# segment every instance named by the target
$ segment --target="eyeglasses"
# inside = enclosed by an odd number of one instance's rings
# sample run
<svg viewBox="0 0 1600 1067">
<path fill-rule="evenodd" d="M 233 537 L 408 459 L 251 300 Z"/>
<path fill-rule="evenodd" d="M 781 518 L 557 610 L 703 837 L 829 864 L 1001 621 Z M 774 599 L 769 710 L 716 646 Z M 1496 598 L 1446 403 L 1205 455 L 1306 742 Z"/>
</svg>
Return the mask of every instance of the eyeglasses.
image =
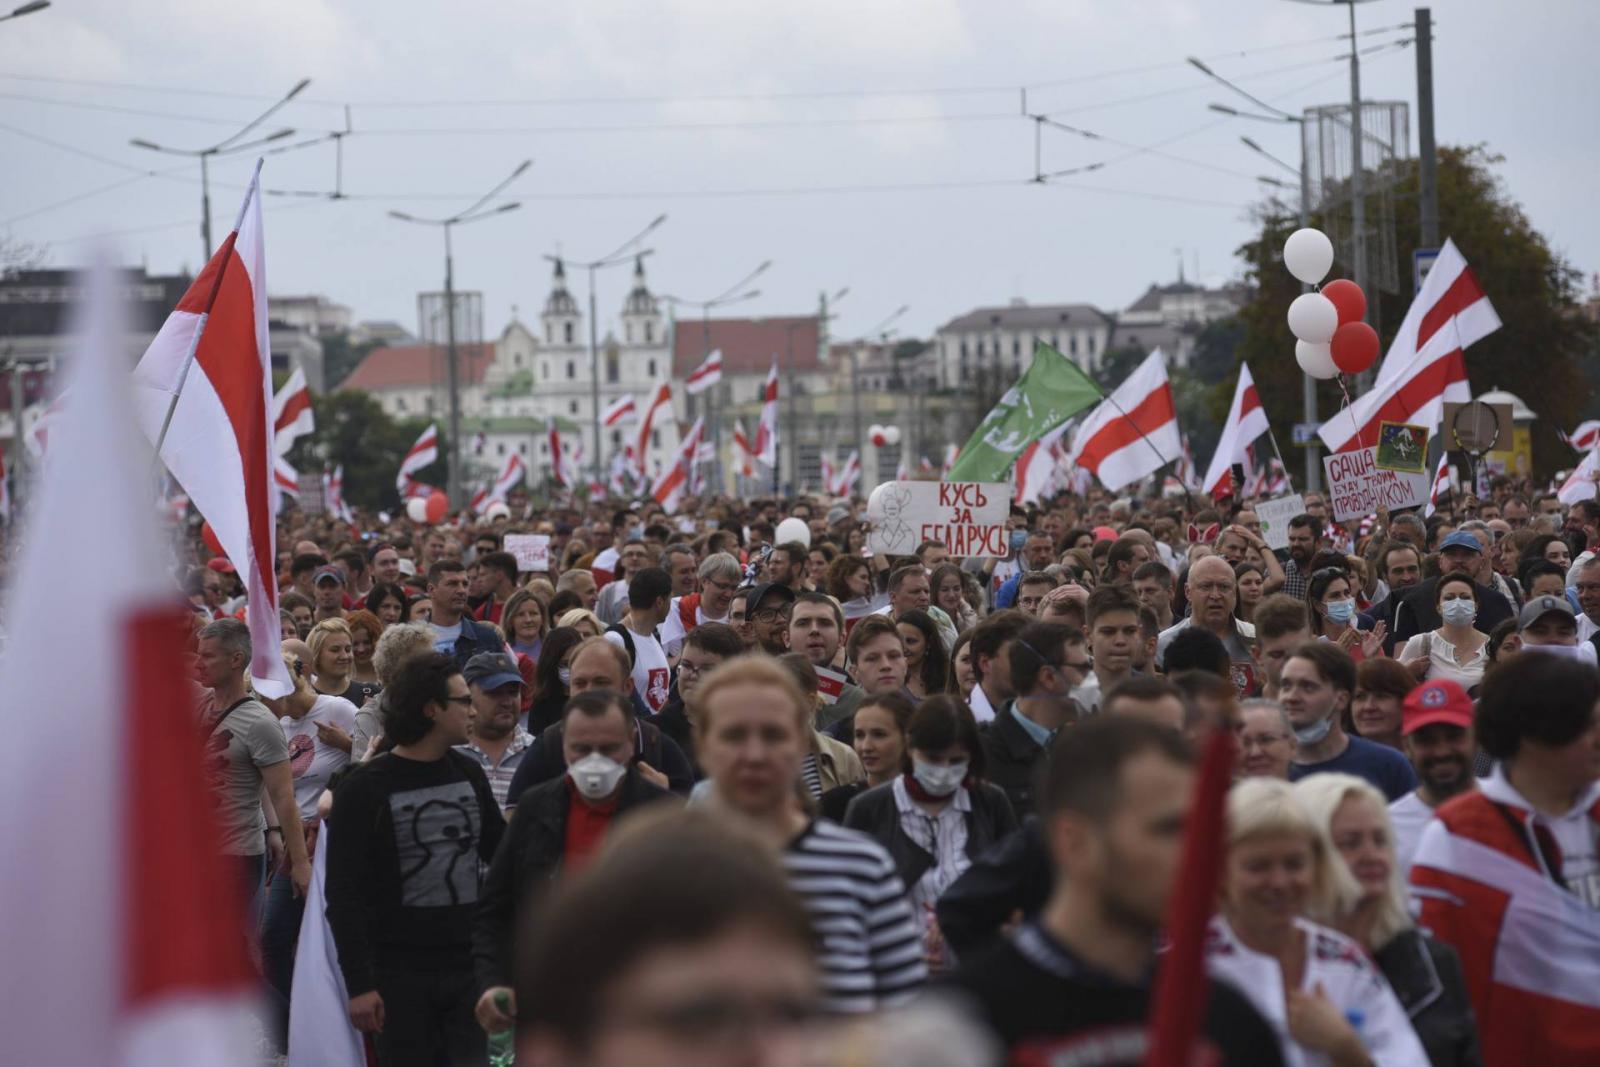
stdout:
<svg viewBox="0 0 1600 1067">
<path fill-rule="evenodd" d="M 706 579 L 704 584 L 724 592 L 731 593 L 738 588 L 738 583 L 713 579 Z"/>
<path fill-rule="evenodd" d="M 770 623 L 787 618 L 787 612 L 781 609 L 771 608 L 764 608 L 759 610 L 754 614 L 753 619 L 763 623 Z"/>
<path fill-rule="evenodd" d="M 455 704 L 460 704 L 470 706 L 472 703 L 472 698 L 470 695 L 458 696 L 451 695 L 446 697 L 446 703 Z"/>
<path fill-rule="evenodd" d="M 718 664 L 699 664 L 687 659 L 681 659 L 678 664 L 679 675 L 689 674 L 687 675 L 698 676 L 713 669 Z"/>
</svg>

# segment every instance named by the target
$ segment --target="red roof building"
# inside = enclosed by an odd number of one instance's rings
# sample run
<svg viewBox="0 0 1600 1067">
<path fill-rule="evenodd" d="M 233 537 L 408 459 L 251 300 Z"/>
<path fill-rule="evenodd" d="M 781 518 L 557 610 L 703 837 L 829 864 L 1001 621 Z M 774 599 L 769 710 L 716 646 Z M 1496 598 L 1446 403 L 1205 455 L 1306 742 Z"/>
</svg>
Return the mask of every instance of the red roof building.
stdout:
<svg viewBox="0 0 1600 1067">
<path fill-rule="evenodd" d="M 818 371 L 819 319 L 813 316 L 701 320 L 690 316 L 677 320 L 673 332 L 673 377 L 681 380 L 694 370 L 710 351 L 721 350 L 725 375 L 766 375 L 775 355 L 786 372 L 791 366 L 795 373 L 814 373 Z"/>
<path fill-rule="evenodd" d="M 444 385 L 446 379 L 445 348 L 427 343 L 377 347 L 336 387 L 340 390 L 360 390 L 375 392 L 391 389 L 413 389 Z M 491 342 L 457 345 L 459 382 L 461 386 L 478 385 L 495 356 L 495 347 Z"/>
</svg>

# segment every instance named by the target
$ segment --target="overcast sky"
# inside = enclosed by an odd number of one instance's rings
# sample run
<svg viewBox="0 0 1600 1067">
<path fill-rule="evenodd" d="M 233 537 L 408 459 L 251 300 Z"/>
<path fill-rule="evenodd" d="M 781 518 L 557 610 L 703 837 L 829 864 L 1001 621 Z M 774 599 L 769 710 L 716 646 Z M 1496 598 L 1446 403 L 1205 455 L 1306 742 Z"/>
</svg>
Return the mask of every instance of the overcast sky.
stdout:
<svg viewBox="0 0 1600 1067">
<path fill-rule="evenodd" d="M 741 314 L 810 312 L 821 290 L 850 286 L 835 333 L 849 337 L 906 303 L 905 332 L 924 336 L 960 312 L 1013 298 L 1124 308 L 1151 283 L 1173 280 L 1179 255 L 1208 282 L 1237 276 L 1233 251 L 1250 232 L 1246 211 L 1273 167 L 1238 144 L 1241 132 L 1297 164 L 1292 130 L 1222 117 L 1205 108 L 1213 100 L 1246 106 L 1181 62 L 1191 54 L 1286 110 L 1349 99 L 1348 65 L 1336 62 L 1346 9 L 1277 0 L 1003 0 L 816 0 L 803 4 L 688 2 L 435 4 L 406 0 L 278 0 L 273 4 L 178 0 L 57 0 L 51 9 L 0 26 L 0 233 L 48 245 L 52 266 L 82 263 L 88 234 L 112 231 L 121 257 L 160 273 L 198 266 L 199 164 L 129 147 L 130 137 L 196 149 L 228 136 L 303 76 L 313 84 L 262 129 L 293 126 L 297 141 L 342 128 L 348 102 L 355 133 L 344 142 L 344 201 L 271 197 L 265 201 L 270 292 L 323 294 L 351 307 L 357 319 L 394 319 L 416 330 L 415 292 L 442 285 L 441 235 L 386 218 L 388 209 L 444 215 L 468 205 L 526 157 L 536 163 L 510 190 L 522 210 L 457 231 L 457 286 L 484 290 L 488 333 L 499 331 L 514 305 L 533 320 L 550 287 L 545 253 L 604 255 L 662 211 L 671 217 L 652 237 L 651 288 L 700 300 L 716 295 L 767 258 L 774 264 Z M 1594 0 L 1459 0 L 1435 5 L 1437 126 L 1440 143 L 1482 142 L 1507 158 L 1500 175 L 1553 245 L 1588 275 L 1600 269 L 1600 214 L 1592 207 L 1600 157 L 1600 82 L 1593 56 L 1600 16 Z M 1023 84 L 1032 109 L 1124 145 L 1160 147 L 1055 185 L 1034 185 L 1034 124 L 1018 115 Z M 267 158 L 267 188 L 327 192 L 334 187 L 334 145 L 324 144 Z M 1415 52 L 1388 48 L 1362 65 L 1366 99 L 1415 101 Z M 1129 149 L 1047 129 L 1041 138 L 1045 171 L 1127 157 Z M 214 236 L 219 242 L 234 217 L 251 158 L 233 157 L 212 166 Z M 1412 22 L 1413 2 L 1374 0 L 1356 11 L 1363 31 Z M 618 269 L 600 283 L 602 318 L 612 320 L 630 279 Z M 1370 47 L 1410 34 L 1399 30 L 1361 38 Z"/>
</svg>

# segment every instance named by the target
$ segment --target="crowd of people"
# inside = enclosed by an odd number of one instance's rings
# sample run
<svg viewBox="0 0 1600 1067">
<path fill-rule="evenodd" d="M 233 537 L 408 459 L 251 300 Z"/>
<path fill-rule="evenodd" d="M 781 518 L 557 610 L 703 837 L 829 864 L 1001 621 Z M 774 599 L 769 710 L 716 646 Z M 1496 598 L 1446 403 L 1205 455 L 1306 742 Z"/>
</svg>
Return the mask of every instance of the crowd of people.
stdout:
<svg viewBox="0 0 1600 1067">
<path fill-rule="evenodd" d="M 1600 1063 L 1600 503 L 1531 498 L 1506 482 L 1427 519 L 1411 512 L 1340 524 L 1314 492 L 1274 549 L 1250 503 L 1067 496 L 1011 512 L 1005 558 L 957 558 L 935 540 L 900 558 L 870 552 L 859 501 L 703 501 L 670 518 L 653 505 L 521 507 L 433 526 L 375 517 L 355 524 L 289 514 L 279 531 L 280 649 L 295 689 L 273 700 L 252 692 L 239 575 L 195 540 L 186 547 L 207 774 L 248 907 L 245 923 L 273 1008 L 264 1039 L 295 1063 L 319 1048 L 365 1049 L 379 1064 L 1142 1063 L 1169 907 L 1176 894 L 1214 895 L 1197 1062 L 1361 1065 Z M 1219 729 L 1237 740 L 1219 885 L 1195 884 L 1180 862 L 1202 744 Z M 512 532 L 547 535 L 549 569 L 526 572 L 505 545 Z M 777 541 L 782 519 L 800 519 L 809 537 Z"/>
</svg>

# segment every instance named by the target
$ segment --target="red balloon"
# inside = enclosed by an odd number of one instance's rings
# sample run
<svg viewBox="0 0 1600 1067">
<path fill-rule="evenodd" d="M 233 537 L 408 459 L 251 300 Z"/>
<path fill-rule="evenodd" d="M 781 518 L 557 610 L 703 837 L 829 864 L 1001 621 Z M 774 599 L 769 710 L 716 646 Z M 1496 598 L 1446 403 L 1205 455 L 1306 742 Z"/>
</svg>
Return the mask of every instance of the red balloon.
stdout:
<svg viewBox="0 0 1600 1067">
<path fill-rule="evenodd" d="M 1366 307 L 1366 297 L 1358 285 L 1348 279 L 1338 279 L 1328 283 L 1321 288 L 1320 293 L 1333 303 L 1338 312 L 1338 321 L 1341 326 L 1347 323 L 1358 322 L 1364 318 Z"/>
<path fill-rule="evenodd" d="M 1333 361 L 1343 373 L 1358 374 L 1368 369 L 1376 360 L 1379 353 L 1380 342 L 1376 331 L 1367 323 L 1358 321 L 1343 324 L 1336 330 L 1330 345 Z"/>
<path fill-rule="evenodd" d="M 202 541 L 215 556 L 224 557 L 226 554 L 213 529 L 208 522 L 203 522 L 201 530 Z"/>
<path fill-rule="evenodd" d="M 426 519 L 431 524 L 439 524 L 447 515 L 449 504 L 447 495 L 441 491 L 436 491 L 429 496 L 426 501 Z"/>
</svg>

